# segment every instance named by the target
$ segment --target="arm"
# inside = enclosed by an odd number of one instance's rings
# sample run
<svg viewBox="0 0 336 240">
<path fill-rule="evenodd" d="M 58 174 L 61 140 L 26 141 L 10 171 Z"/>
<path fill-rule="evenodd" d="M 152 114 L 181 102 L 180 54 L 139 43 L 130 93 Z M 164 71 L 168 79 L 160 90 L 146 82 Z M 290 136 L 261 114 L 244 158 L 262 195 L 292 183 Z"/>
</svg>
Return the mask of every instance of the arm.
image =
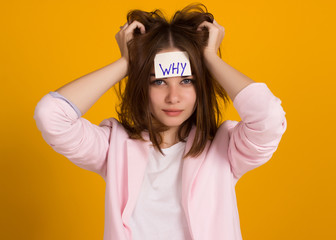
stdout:
<svg viewBox="0 0 336 240">
<path fill-rule="evenodd" d="M 123 49 L 121 58 L 117 61 L 105 67 L 69 83 L 53 92 L 48 93 L 40 100 L 35 108 L 34 117 L 38 128 L 41 132 L 44 139 L 55 151 L 63 155 L 79 167 L 98 173 L 105 179 L 106 169 L 106 163 L 112 127 L 112 122 L 107 119 L 101 122 L 98 126 L 81 117 L 94 103 L 99 97 L 118 81 L 125 76 L 128 65 L 127 52 L 124 48 L 126 46 L 126 36 L 132 33 L 137 24 L 133 22 L 128 28 L 126 24 L 116 36 L 120 49 Z M 124 39 L 121 42 L 120 38 Z"/>
<path fill-rule="evenodd" d="M 118 43 L 121 53 L 121 58 L 114 62 L 104 67 L 79 78 L 55 90 L 57 92 L 73 103 L 80 111 L 84 115 L 101 96 L 108 90 L 118 82 L 126 76 L 128 67 L 128 56 L 127 43 L 132 37 L 133 32 L 136 27 L 140 28 L 141 32 L 144 33 L 145 27 L 140 22 L 134 21 L 130 25 L 126 24 L 123 27 L 116 35 L 116 39 Z"/>
<path fill-rule="evenodd" d="M 125 58 L 121 57 L 116 61 L 102 68 L 90 73 L 70 82 L 54 91 L 65 97 L 73 103 L 80 111 L 84 115 L 101 96 L 114 85 L 126 76 L 128 62 Z"/>
<path fill-rule="evenodd" d="M 287 128 L 287 122 L 284 111 L 281 105 L 281 100 L 275 96 L 274 96 L 265 83 L 254 83 L 249 85 L 240 92 L 237 95 L 233 103 L 242 120 L 241 122 L 232 121 L 228 121 L 229 144 L 227 152 L 231 167 L 231 169 L 236 181 L 240 178 L 247 172 L 262 165 L 271 159 L 278 146 L 283 135 Z"/>
<path fill-rule="evenodd" d="M 62 99 L 54 97 L 50 94 L 47 94 L 38 102 L 34 112 L 34 117 L 37 127 L 41 132 L 43 138 L 47 144 L 53 148 L 53 150 L 69 159 L 73 163 L 81 168 L 95 172 L 102 176 L 105 180 L 106 166 L 106 160 L 108 152 L 112 124 L 107 120 L 105 120 L 98 126 L 79 116 L 72 106 L 69 103 Z"/>
<path fill-rule="evenodd" d="M 248 85 L 255 82 L 223 61 L 217 54 L 217 52 L 224 36 L 224 28 L 221 26 L 214 20 L 214 24 L 206 21 L 200 24 L 197 30 L 201 31 L 203 27 L 207 28 L 209 32 L 208 44 L 205 48 L 203 54 L 206 66 L 212 75 L 227 92 L 232 101 L 234 101 L 236 95 L 244 88 Z"/>
<path fill-rule="evenodd" d="M 209 70 L 212 74 L 212 75 L 220 84 L 226 91 L 233 102 L 238 93 L 248 85 L 255 82 L 223 61 L 220 57 L 215 54 L 211 55 L 209 54 L 206 61 Z"/>
<path fill-rule="evenodd" d="M 209 32 L 208 44 L 204 50 L 204 59 L 208 69 L 226 91 L 232 100 L 234 105 L 242 120 L 241 122 L 233 121 L 226 121 L 221 125 L 217 134 L 220 136 L 226 136 L 226 129 L 228 130 L 229 142 L 227 153 L 233 175 L 236 181 L 247 172 L 265 163 L 270 159 L 277 148 L 281 138 L 287 127 L 287 123 L 280 99 L 274 96 L 265 83 L 259 83 L 255 82 L 228 65 L 217 56 L 217 52 L 224 35 L 224 28 L 214 21 L 214 23 L 204 22 L 199 26 L 198 31 L 204 27 L 208 28 Z"/>
</svg>

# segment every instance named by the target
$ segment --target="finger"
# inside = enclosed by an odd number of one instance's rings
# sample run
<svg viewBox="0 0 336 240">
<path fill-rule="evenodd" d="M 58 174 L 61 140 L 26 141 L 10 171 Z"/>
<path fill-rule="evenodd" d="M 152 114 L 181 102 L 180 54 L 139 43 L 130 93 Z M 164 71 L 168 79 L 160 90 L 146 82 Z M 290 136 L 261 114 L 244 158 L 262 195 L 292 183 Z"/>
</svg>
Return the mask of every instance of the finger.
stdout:
<svg viewBox="0 0 336 240">
<path fill-rule="evenodd" d="M 129 26 L 127 30 L 129 32 L 133 32 L 135 28 L 136 29 L 138 27 L 143 35 L 145 32 L 145 26 L 141 23 L 135 20 L 135 21 L 132 22 Z"/>
<path fill-rule="evenodd" d="M 128 26 L 128 22 L 127 22 L 122 26 L 120 26 L 120 29 L 124 29 Z"/>
<path fill-rule="evenodd" d="M 126 29 L 128 25 L 127 21 L 126 23 L 118 28 L 121 30 L 119 30 L 117 34 L 118 34 Z"/>
<path fill-rule="evenodd" d="M 221 30 L 221 32 L 225 31 L 224 27 L 217 23 L 217 22 L 214 18 L 213 24 Z"/>
<path fill-rule="evenodd" d="M 212 25 L 211 23 L 207 21 L 204 21 L 198 26 L 197 31 L 201 31 L 203 27 L 205 27 L 209 29 L 213 26 Z"/>
</svg>

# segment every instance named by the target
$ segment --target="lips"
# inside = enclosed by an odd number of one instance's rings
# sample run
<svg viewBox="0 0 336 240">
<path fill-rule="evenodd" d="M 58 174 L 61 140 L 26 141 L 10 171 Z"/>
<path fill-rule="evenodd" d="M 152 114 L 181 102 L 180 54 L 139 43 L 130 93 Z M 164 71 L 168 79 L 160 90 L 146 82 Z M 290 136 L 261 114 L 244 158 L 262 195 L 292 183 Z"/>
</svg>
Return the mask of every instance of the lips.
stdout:
<svg viewBox="0 0 336 240">
<path fill-rule="evenodd" d="M 163 111 L 168 112 L 181 112 L 184 110 L 174 109 L 163 109 Z"/>
<path fill-rule="evenodd" d="M 173 117 L 173 116 L 177 116 L 184 110 L 174 109 L 163 109 L 163 110 L 167 115 Z"/>
</svg>

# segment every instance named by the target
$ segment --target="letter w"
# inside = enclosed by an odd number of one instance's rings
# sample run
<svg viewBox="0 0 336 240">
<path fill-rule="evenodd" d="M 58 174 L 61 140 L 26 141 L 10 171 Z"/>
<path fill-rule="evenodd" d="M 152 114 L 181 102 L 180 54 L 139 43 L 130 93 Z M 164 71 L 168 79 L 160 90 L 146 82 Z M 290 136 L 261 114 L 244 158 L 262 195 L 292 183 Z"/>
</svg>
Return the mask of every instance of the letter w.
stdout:
<svg viewBox="0 0 336 240">
<path fill-rule="evenodd" d="M 162 71 L 164 77 L 166 73 L 169 74 L 171 69 L 171 63 L 169 69 L 168 71 L 166 67 L 165 70 L 163 70 L 161 64 L 159 64 L 160 67 Z"/>
</svg>

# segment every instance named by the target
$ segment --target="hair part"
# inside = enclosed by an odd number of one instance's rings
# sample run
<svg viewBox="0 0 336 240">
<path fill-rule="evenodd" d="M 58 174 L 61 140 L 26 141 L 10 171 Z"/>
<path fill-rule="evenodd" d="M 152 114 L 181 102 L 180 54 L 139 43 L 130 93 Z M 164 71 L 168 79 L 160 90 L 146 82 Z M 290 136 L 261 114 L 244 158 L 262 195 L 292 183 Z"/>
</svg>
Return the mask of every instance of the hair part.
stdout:
<svg viewBox="0 0 336 240">
<path fill-rule="evenodd" d="M 195 79 L 196 101 L 196 107 L 194 112 L 186 121 L 182 123 L 178 130 L 178 137 L 181 142 L 188 136 L 194 124 L 196 127 L 195 137 L 190 150 L 183 158 L 190 156 L 195 157 L 199 155 L 205 148 L 207 141 L 213 139 L 222 120 L 222 116 L 219 108 L 220 100 L 224 103 L 225 109 L 230 100 L 226 92 L 216 80 L 212 77 L 205 64 L 203 54 L 203 50 L 207 43 L 209 36 L 208 30 L 204 27 L 201 31 L 197 31 L 197 27 L 204 21 L 213 22 L 213 16 L 203 4 L 190 4 L 181 10 L 176 12 L 168 22 L 160 10 L 157 9 L 151 12 L 147 12 L 139 10 L 133 10 L 127 13 L 127 21 L 129 24 L 136 20 L 140 22 L 145 26 L 146 32 L 142 35 L 139 28 L 134 29 L 133 38 L 127 43 L 129 55 L 129 65 L 127 77 L 125 79 L 125 86 L 123 91 L 123 80 L 119 84 L 119 90 L 117 93 L 121 101 L 118 109 L 116 108 L 120 122 L 124 127 L 130 138 L 144 140 L 141 134 L 144 131 L 148 131 L 150 139 L 154 146 L 164 155 L 160 147 L 162 140 L 160 133 L 169 129 L 168 127 L 159 122 L 151 113 L 149 107 L 149 83 L 150 73 L 153 66 L 155 54 L 166 48 L 174 47 L 187 52 L 189 56 L 192 71 Z M 219 48 L 219 55 L 221 58 L 221 52 Z"/>
</svg>

